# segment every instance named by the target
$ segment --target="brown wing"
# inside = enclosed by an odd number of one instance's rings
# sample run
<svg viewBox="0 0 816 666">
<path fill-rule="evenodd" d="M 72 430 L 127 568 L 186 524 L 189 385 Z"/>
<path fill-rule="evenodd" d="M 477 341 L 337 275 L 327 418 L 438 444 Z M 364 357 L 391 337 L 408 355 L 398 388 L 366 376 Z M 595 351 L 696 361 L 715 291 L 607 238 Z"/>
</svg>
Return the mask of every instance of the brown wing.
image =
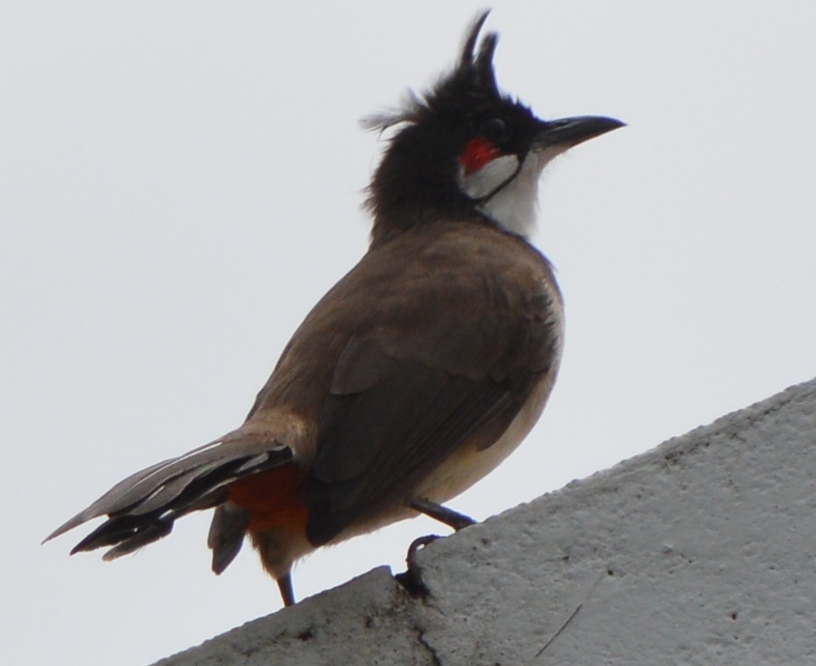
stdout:
<svg viewBox="0 0 816 666">
<path fill-rule="evenodd" d="M 557 364 L 560 302 L 547 261 L 521 239 L 487 228 L 447 226 L 406 235 L 371 253 L 316 307 L 286 352 L 297 360 L 306 357 L 306 350 L 321 354 L 310 333 L 321 331 L 325 344 L 343 344 L 335 353 L 336 362 L 317 414 L 318 430 L 316 450 L 305 492 L 310 512 L 307 536 L 315 546 L 328 542 L 355 520 L 373 517 L 384 508 L 406 500 L 415 484 L 465 442 L 478 438 L 479 446 L 488 447 L 504 432 L 523 405 L 539 377 Z M 321 319 L 336 325 L 331 335 Z M 284 372 L 290 359 L 283 358 Z"/>
<path fill-rule="evenodd" d="M 486 377 L 478 381 L 412 360 L 396 360 L 386 356 L 372 343 L 363 353 L 366 364 L 381 364 L 387 371 L 375 385 L 355 393 L 334 393 L 326 402 L 319 423 L 318 452 L 307 483 L 307 502 L 311 511 L 306 535 L 313 544 L 327 543 L 353 521 L 374 516 L 380 509 L 405 500 L 418 482 L 445 460 L 450 454 L 472 438 L 479 437 L 487 448 L 505 431 L 529 395 L 533 372 L 519 370 L 499 381 Z"/>
</svg>

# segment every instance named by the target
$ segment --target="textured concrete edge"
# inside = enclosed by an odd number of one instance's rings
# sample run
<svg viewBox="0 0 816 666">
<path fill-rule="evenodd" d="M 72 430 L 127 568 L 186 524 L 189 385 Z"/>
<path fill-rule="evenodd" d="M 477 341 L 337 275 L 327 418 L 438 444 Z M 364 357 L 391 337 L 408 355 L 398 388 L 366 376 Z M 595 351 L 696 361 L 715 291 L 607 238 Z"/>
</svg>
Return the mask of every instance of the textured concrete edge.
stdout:
<svg viewBox="0 0 816 666">
<path fill-rule="evenodd" d="M 403 613 L 410 599 L 392 577 L 389 567 L 383 566 L 372 570 L 338 587 L 305 599 L 296 605 L 248 622 L 191 648 L 156 662 L 154 666 L 211 666 L 228 664 L 297 663 L 305 649 L 313 649 L 318 642 L 339 643 L 350 637 L 343 636 L 351 626 L 358 625 L 373 628 L 373 619 Z M 303 664 L 313 663 L 304 659 Z"/>
<path fill-rule="evenodd" d="M 428 605 L 412 599 L 396 584 L 387 567 L 380 567 L 341 586 L 305 600 L 296 606 L 250 622 L 206 642 L 202 645 L 158 662 L 156 666 L 251 664 L 275 663 L 280 664 L 376 663 L 431 664 L 440 663 L 429 632 L 457 630 L 442 616 L 449 602 L 455 605 L 457 600 L 432 599 Z M 739 438 L 741 433 L 793 403 L 816 402 L 816 379 L 789 388 L 771 397 L 721 417 L 684 435 L 672 438 L 652 449 L 584 479 L 573 481 L 564 488 L 490 518 L 481 525 L 433 545 L 419 556 L 420 565 L 432 569 L 436 558 L 458 558 L 465 562 L 472 558 L 473 539 L 506 532 L 502 527 L 517 520 L 519 513 L 538 511 L 547 514 L 562 508 L 563 495 L 600 493 L 611 484 L 621 484 L 645 469 L 671 465 L 707 447 L 712 440 Z M 444 587 L 433 586 L 431 594 L 444 594 Z M 343 662 L 342 654 L 357 661 Z M 354 631 L 364 626 L 367 631 Z M 364 653 L 366 662 L 359 660 Z"/>
<path fill-rule="evenodd" d="M 766 541 L 785 536 L 790 525 L 774 517 L 780 506 L 811 506 L 801 495 L 812 485 L 800 476 L 795 489 L 786 487 L 791 463 L 803 474 L 811 474 L 816 382 L 811 380 L 668 441 L 651 450 L 490 519 L 451 538 L 436 542 L 418 555 L 419 566 L 430 593 L 424 611 L 425 640 L 445 664 L 529 663 L 538 658 L 532 646 L 548 646 L 569 623 L 570 637 L 560 636 L 559 643 L 573 644 L 573 653 L 560 655 L 571 663 L 664 663 L 659 656 L 681 659 L 683 641 L 670 629 L 699 616 L 700 608 L 714 609 L 725 597 L 740 596 L 744 609 L 758 604 L 757 585 L 769 584 L 781 574 L 773 565 L 750 585 L 738 577 L 724 590 L 722 571 L 745 567 L 741 550 L 716 551 L 715 543 L 748 544 L 755 551 L 767 550 Z M 737 478 L 774 496 L 746 500 L 741 508 L 727 500 Z M 622 641 L 651 647 L 658 662 L 647 662 L 619 645 L 616 660 L 611 662 L 611 646 Z M 698 593 L 701 606 L 685 607 L 680 603 L 701 581 L 694 574 L 711 577 Z M 766 518 L 783 534 L 772 534 L 766 522 L 759 543 L 747 528 L 746 515 L 756 525 Z M 788 578 L 792 585 L 784 594 L 797 595 L 796 578 L 811 568 L 801 561 Z M 658 621 L 653 611 L 670 606 L 683 607 L 686 613 Z M 813 542 L 802 535 L 789 546 L 795 551 L 812 552 Z M 766 614 L 785 615 L 785 603 L 777 598 Z M 731 628 L 719 625 L 717 640 L 731 641 Z M 712 638 L 711 624 L 704 633 L 697 646 Z M 661 645 L 649 644 L 654 635 L 668 639 Z M 622 616 L 632 620 L 626 627 L 616 623 Z M 630 607 L 631 598 L 640 598 L 641 607 Z M 785 621 L 795 625 L 795 613 L 785 616 Z M 800 493 L 789 505 L 787 492 Z M 696 565 L 681 574 L 680 569 L 696 561 Z M 738 647 L 755 656 L 745 642 Z M 583 605 L 578 624 L 572 620 Z M 749 578 L 759 573 L 747 567 Z M 801 636 L 790 635 L 792 645 Z M 807 519 L 800 515 L 794 525 Z"/>
<path fill-rule="evenodd" d="M 599 484 L 609 479 L 623 476 L 631 471 L 635 471 L 655 462 L 674 462 L 685 456 L 693 454 L 702 447 L 707 446 L 710 440 L 720 437 L 731 437 L 785 408 L 792 403 L 807 402 L 816 398 L 816 378 L 789 387 L 771 396 L 719 417 L 709 424 L 699 426 L 683 434 L 672 437 L 651 449 L 623 460 L 609 468 L 594 473 L 587 477 L 571 481 L 562 489 L 535 499 L 530 503 L 539 503 L 552 494 L 568 489 Z M 512 508 L 488 520 L 493 520 L 518 510 L 524 504 Z"/>
</svg>

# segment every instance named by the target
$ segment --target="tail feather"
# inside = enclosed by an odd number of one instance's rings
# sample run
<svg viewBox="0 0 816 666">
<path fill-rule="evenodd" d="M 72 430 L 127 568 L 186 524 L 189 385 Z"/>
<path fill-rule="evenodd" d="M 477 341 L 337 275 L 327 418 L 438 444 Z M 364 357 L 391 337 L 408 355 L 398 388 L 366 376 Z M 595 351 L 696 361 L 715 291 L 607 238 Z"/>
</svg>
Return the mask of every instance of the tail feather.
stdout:
<svg viewBox="0 0 816 666">
<path fill-rule="evenodd" d="M 48 536 L 46 542 L 93 518 L 107 514 L 108 519 L 77 544 L 70 553 L 93 550 L 101 547 L 114 546 L 103 557 L 108 560 L 130 553 L 169 534 L 176 519 L 190 512 L 220 505 L 226 498 L 226 487 L 238 479 L 289 463 L 293 458 L 293 449 L 265 436 L 235 432 L 222 439 L 189 452 L 177 458 L 166 460 L 127 477 L 83 511 L 73 517 Z"/>
<path fill-rule="evenodd" d="M 124 555 L 134 552 L 140 548 L 158 540 L 171 533 L 173 526 L 173 521 L 159 518 L 148 525 L 137 530 L 135 534 L 123 540 L 117 545 L 106 552 L 103 556 L 103 560 L 110 561 Z"/>
<path fill-rule="evenodd" d="M 250 520 L 249 511 L 228 501 L 216 507 L 208 536 L 208 545 L 212 551 L 212 568 L 213 572 L 220 575 L 236 557 L 241 549 Z"/>
</svg>

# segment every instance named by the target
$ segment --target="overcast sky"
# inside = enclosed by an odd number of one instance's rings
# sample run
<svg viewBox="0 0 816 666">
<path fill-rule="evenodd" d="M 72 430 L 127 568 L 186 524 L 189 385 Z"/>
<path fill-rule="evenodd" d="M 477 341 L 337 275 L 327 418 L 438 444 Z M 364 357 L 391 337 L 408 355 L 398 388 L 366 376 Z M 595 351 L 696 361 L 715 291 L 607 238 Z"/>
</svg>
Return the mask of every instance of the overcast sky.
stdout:
<svg viewBox="0 0 816 666">
<path fill-rule="evenodd" d="M 231 2 L 6 2 L 0 6 L 0 417 L 4 432 L 0 571 L 0 653 L 7 664 L 143 665 L 279 608 L 278 591 L 248 548 L 221 578 L 209 573 L 208 514 L 184 519 L 170 538 L 109 565 L 95 553 L 68 558 L 68 550 L 87 530 L 39 546 L 45 535 L 129 473 L 213 439 L 239 425 L 289 337 L 314 302 L 359 259 L 366 246 L 369 222 L 359 208 L 362 189 L 384 143 L 357 125 L 360 116 L 394 105 L 409 86 L 422 89 L 454 61 L 464 29 L 482 3 L 437 1 L 313 3 Z M 542 182 L 540 225 L 534 241 L 554 263 L 567 302 L 567 343 L 560 378 L 540 424 L 506 464 L 451 505 L 480 519 L 556 489 L 816 374 L 816 92 L 816 5 L 812 2 L 548 2 L 496 1 L 487 27 L 502 34 L 496 57 L 498 82 L 544 117 L 600 113 L 620 118 L 630 126 L 584 144 L 550 166 Z M 420 518 L 310 557 L 295 570 L 295 589 L 301 599 L 386 563 L 401 571 L 406 547 L 415 536 L 444 529 Z"/>
</svg>

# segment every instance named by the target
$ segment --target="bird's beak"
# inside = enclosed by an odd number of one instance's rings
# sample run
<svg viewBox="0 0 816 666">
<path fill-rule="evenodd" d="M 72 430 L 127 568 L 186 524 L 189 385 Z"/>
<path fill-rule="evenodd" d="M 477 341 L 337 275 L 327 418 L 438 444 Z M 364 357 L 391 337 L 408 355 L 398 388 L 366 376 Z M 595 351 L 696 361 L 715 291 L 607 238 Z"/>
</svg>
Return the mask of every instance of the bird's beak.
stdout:
<svg viewBox="0 0 816 666">
<path fill-rule="evenodd" d="M 541 122 L 541 129 L 535 141 L 538 147 L 544 149 L 551 147 L 558 147 L 564 150 L 626 125 L 623 122 L 612 118 L 600 116 L 580 116 Z"/>
</svg>

